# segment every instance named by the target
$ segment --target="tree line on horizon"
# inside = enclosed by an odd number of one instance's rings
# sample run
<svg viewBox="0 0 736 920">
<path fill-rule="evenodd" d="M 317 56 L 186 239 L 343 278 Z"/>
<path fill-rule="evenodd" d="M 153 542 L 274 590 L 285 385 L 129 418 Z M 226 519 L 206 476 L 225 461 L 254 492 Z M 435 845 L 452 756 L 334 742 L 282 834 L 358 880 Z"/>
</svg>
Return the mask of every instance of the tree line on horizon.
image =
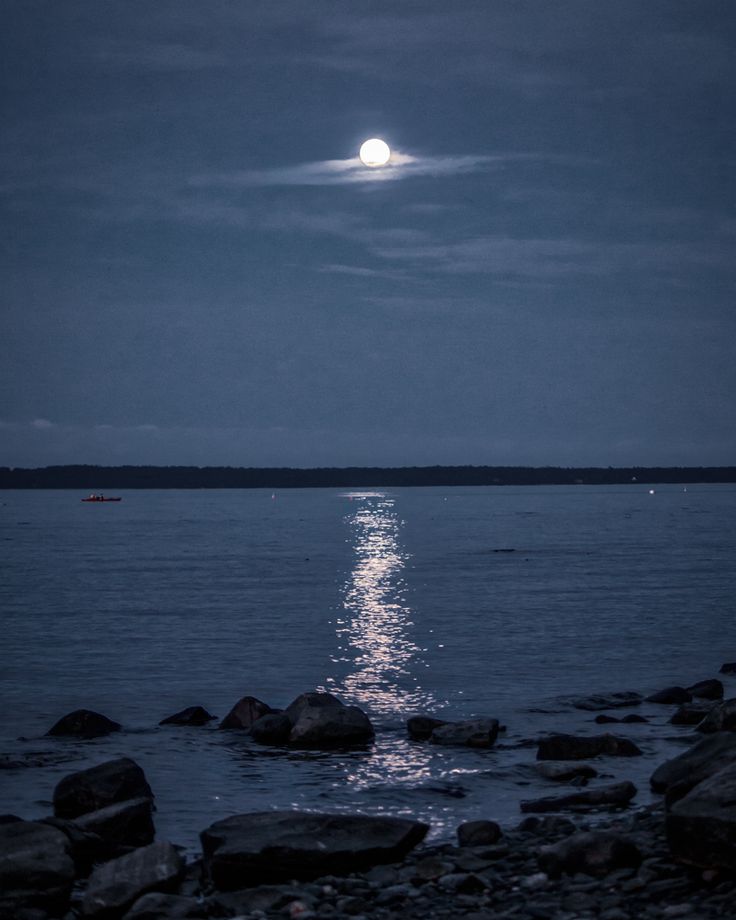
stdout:
<svg viewBox="0 0 736 920">
<path fill-rule="evenodd" d="M 446 466 L 406 467 L 272 468 L 169 466 L 130 466 L 63 465 L 38 468 L 0 467 L 0 489 L 82 489 L 89 490 L 122 489 L 279 488 L 441 486 L 543 485 L 654 483 L 736 483 L 736 467 L 606 467 Z"/>
</svg>

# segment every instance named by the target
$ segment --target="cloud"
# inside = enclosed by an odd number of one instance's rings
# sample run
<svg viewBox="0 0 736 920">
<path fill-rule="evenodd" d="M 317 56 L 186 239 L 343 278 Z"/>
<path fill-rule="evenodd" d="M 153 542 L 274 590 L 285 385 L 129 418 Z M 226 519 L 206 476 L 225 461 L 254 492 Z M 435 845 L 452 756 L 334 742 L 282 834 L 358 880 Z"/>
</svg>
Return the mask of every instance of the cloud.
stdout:
<svg viewBox="0 0 736 920">
<path fill-rule="evenodd" d="M 31 423 L 31 427 L 38 430 L 46 430 L 51 429 L 56 427 L 53 422 L 43 418 L 36 418 Z"/>
<path fill-rule="evenodd" d="M 248 170 L 193 177 L 190 181 L 191 186 L 202 187 L 321 186 L 394 181 L 423 176 L 438 177 L 468 173 L 486 169 L 508 158 L 501 156 L 474 155 L 416 156 L 392 150 L 390 163 L 383 167 L 366 167 L 358 157 L 339 160 L 326 160 L 260 170 Z"/>
<path fill-rule="evenodd" d="M 92 56 L 93 61 L 107 67 L 152 72 L 169 72 L 199 70 L 227 66 L 230 62 L 226 55 L 205 51 L 186 44 L 167 42 L 150 42 L 132 41 L 110 41 L 96 49 Z"/>
</svg>

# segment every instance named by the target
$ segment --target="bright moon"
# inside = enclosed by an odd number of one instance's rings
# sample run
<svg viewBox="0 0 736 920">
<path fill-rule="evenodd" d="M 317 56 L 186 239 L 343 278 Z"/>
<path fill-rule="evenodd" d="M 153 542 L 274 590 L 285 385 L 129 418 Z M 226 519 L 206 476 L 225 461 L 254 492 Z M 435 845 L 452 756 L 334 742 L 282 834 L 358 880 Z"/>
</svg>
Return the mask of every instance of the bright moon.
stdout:
<svg viewBox="0 0 736 920">
<path fill-rule="evenodd" d="M 390 148 L 383 140 L 376 138 L 371 138 L 363 143 L 360 148 L 359 155 L 360 159 L 364 165 L 371 167 L 379 167 L 384 165 L 389 161 L 391 154 Z"/>
</svg>

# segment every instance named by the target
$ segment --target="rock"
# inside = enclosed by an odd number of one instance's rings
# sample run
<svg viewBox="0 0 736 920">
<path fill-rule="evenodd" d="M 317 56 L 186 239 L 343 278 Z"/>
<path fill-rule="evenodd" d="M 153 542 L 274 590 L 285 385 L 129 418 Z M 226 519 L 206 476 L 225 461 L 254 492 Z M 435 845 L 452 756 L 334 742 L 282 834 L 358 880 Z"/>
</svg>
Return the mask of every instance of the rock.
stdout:
<svg viewBox="0 0 736 920">
<path fill-rule="evenodd" d="M 165 725 L 170 724 L 186 726 L 201 726 L 217 718 L 201 706 L 191 706 L 160 721 L 158 725 Z"/>
<path fill-rule="evenodd" d="M 705 868 L 720 868 L 732 872 L 736 871 L 736 763 L 732 763 L 696 785 L 688 794 L 672 805 L 666 816 L 666 831 L 670 850 L 676 859 Z"/>
<path fill-rule="evenodd" d="M 57 817 L 68 818 L 75 818 L 83 814 L 101 809 L 116 803 L 139 797 L 154 798 L 142 769 L 130 758 L 121 758 L 65 776 L 57 785 L 53 795 L 54 813 Z"/>
<path fill-rule="evenodd" d="M 494 821 L 488 820 L 478 820 L 462 823 L 457 829 L 458 843 L 460 847 L 471 846 L 477 846 L 492 845 L 498 842 L 502 835 L 501 827 Z"/>
<path fill-rule="evenodd" d="M 598 775 L 596 769 L 589 765 L 574 762 L 556 761 L 541 761 L 535 765 L 537 773 L 544 778 L 556 781 L 564 782 L 579 778 L 587 779 L 594 778 Z"/>
<path fill-rule="evenodd" d="M 273 745 L 280 745 L 288 742 L 292 727 L 291 721 L 285 713 L 268 713 L 255 721 L 250 727 L 249 734 L 257 743 Z"/>
<path fill-rule="evenodd" d="M 19 820 L 0 825 L 0 915 L 10 917 L 18 915 L 22 910 L 34 907 L 62 912 L 68 901 L 75 875 L 75 867 L 70 852 L 70 844 L 66 835 L 60 830 L 45 823 Z"/>
<path fill-rule="evenodd" d="M 702 722 L 697 725 L 695 730 L 699 732 L 708 733 L 721 732 L 726 731 L 731 732 L 736 731 L 736 698 L 732 698 L 714 706 L 705 717 Z"/>
<path fill-rule="evenodd" d="M 620 723 L 621 719 L 604 714 L 598 714 L 594 720 L 596 724 L 605 724 Z"/>
<path fill-rule="evenodd" d="M 630 740 L 609 734 L 594 736 L 575 736 L 563 734 L 558 734 L 540 740 L 537 755 L 537 760 L 582 760 L 601 755 L 622 756 L 637 756 L 642 754 L 641 750 Z"/>
<path fill-rule="evenodd" d="M 409 736 L 412 740 L 421 741 L 425 741 L 429 739 L 434 729 L 447 724 L 446 721 L 427 716 L 415 716 L 408 719 L 406 724 Z"/>
<path fill-rule="evenodd" d="M 662 704 L 679 704 L 692 701 L 692 697 L 690 693 L 682 687 L 678 686 L 672 686 L 663 689 L 646 697 L 646 702 Z"/>
<path fill-rule="evenodd" d="M 120 915 L 133 905 L 142 896 L 152 891 L 167 892 L 175 890 L 184 873 L 184 859 L 169 842 L 156 842 L 99 866 L 93 871 L 81 904 L 82 915 L 86 917 L 103 916 L 113 914 Z"/>
<path fill-rule="evenodd" d="M 635 713 L 630 713 L 632 714 L 628 714 L 621 719 L 621 722 L 627 724 L 639 724 L 648 723 L 649 720 L 645 717 Z"/>
<path fill-rule="evenodd" d="M 73 820 L 51 817 L 41 818 L 41 823 L 47 824 L 63 832 L 69 840 L 69 852 L 75 866 L 75 873 L 77 877 L 86 877 L 92 869 L 94 863 L 101 861 L 116 854 L 110 852 L 107 844 L 95 833 L 82 831 Z"/>
<path fill-rule="evenodd" d="M 250 696 L 245 696 L 239 700 L 221 722 L 219 726 L 220 729 L 249 729 L 255 721 L 272 711 L 271 707 L 254 697 Z"/>
<path fill-rule="evenodd" d="M 683 796 L 695 786 L 725 767 L 736 762 L 736 733 L 718 733 L 700 740 L 682 753 L 660 765 L 651 776 L 650 783 L 653 792 L 665 793 L 676 785 Z"/>
<path fill-rule="evenodd" d="M 540 867 L 552 877 L 558 877 L 563 873 L 573 875 L 579 873 L 596 876 L 602 876 L 614 870 L 624 868 L 636 868 L 642 863 L 642 855 L 635 843 L 627 838 L 610 832 L 583 832 L 574 834 L 555 844 L 542 847 L 538 855 Z"/>
<path fill-rule="evenodd" d="M 86 813 L 75 819 L 76 826 L 84 833 L 92 833 L 114 847 L 127 846 L 137 847 L 146 846 L 154 841 L 155 831 L 152 815 L 153 803 L 151 798 L 139 797 L 110 805 L 97 811 Z"/>
<path fill-rule="evenodd" d="M 90 710 L 81 709 L 72 712 L 64 716 L 55 723 L 47 733 L 48 736 L 69 736 L 87 739 L 103 736 L 121 730 L 122 726 L 118 723 L 101 714 Z"/>
<path fill-rule="evenodd" d="M 194 898 L 184 897 L 177 895 L 151 892 L 137 899 L 131 908 L 124 916 L 123 920 L 196 920 L 205 916 L 202 905 Z"/>
<path fill-rule="evenodd" d="M 730 663 L 725 663 L 720 667 L 719 673 L 726 674 L 736 674 L 736 662 L 728 662 Z"/>
<path fill-rule="evenodd" d="M 459 722 L 452 722 L 435 728 L 430 737 L 430 741 L 435 744 L 489 748 L 494 744 L 498 735 L 499 723 L 496 719 L 483 718 Z"/>
<path fill-rule="evenodd" d="M 693 702 L 680 705 L 671 718 L 669 723 L 677 725 L 696 725 L 700 723 L 717 704 L 713 702 Z"/>
<path fill-rule="evenodd" d="M 364 744 L 374 740 L 374 731 L 368 716 L 356 706 L 346 706 L 331 694 L 314 692 L 301 695 L 284 712 L 293 725 L 288 739 L 290 744 L 303 747 L 328 748 Z"/>
<path fill-rule="evenodd" d="M 724 687 L 722 682 L 717 679 L 707 679 L 694 684 L 686 689 L 694 698 L 710 700 L 718 700 L 723 699 L 724 693 Z"/>
<path fill-rule="evenodd" d="M 588 809 L 603 806 L 626 806 L 638 791 L 632 782 L 624 782 L 605 786 L 557 797 L 546 797 L 538 800 L 524 801 L 520 803 L 521 811 L 525 813 L 535 812 L 540 813 L 571 809 L 576 810 Z"/>
<path fill-rule="evenodd" d="M 264 885 L 251 889 L 220 892 L 206 899 L 201 912 L 208 917 L 239 917 L 244 914 L 251 914 L 262 917 L 265 911 L 272 911 L 281 909 L 294 901 L 296 889 L 290 885 Z"/>
<path fill-rule="evenodd" d="M 575 832 L 577 828 L 575 824 L 567 818 L 560 816 L 548 815 L 542 818 L 533 815 L 521 821 L 517 828 L 519 832 L 547 838 L 561 836 L 567 836 Z"/>
<path fill-rule="evenodd" d="M 294 879 L 311 879 L 330 874 L 341 875 L 380 864 L 398 861 L 424 838 L 428 829 L 427 824 L 398 818 L 310 813 L 291 811 L 275 811 L 238 815 L 215 823 L 201 833 L 205 872 L 217 888 L 224 890 L 261 884 L 277 883 Z"/>
<path fill-rule="evenodd" d="M 606 695 L 594 695 L 576 700 L 572 704 L 575 708 L 590 711 L 595 711 L 614 708 L 618 708 L 639 705 L 642 701 L 642 696 L 635 692 L 625 691 Z"/>
</svg>

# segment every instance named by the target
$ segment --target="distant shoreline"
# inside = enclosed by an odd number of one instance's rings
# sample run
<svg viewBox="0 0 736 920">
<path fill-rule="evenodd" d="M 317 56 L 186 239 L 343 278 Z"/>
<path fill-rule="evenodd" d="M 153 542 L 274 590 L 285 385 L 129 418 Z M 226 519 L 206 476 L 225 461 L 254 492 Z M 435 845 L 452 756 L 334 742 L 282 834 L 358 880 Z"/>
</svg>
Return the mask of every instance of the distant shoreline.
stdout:
<svg viewBox="0 0 736 920">
<path fill-rule="evenodd" d="M 736 483 L 736 466 L 716 467 L 568 467 L 470 466 L 300 468 L 250 468 L 234 467 L 65 465 L 36 468 L 18 468 L 0 467 L 0 489 L 212 489 L 359 488 L 552 485 L 578 485 Z"/>
</svg>

